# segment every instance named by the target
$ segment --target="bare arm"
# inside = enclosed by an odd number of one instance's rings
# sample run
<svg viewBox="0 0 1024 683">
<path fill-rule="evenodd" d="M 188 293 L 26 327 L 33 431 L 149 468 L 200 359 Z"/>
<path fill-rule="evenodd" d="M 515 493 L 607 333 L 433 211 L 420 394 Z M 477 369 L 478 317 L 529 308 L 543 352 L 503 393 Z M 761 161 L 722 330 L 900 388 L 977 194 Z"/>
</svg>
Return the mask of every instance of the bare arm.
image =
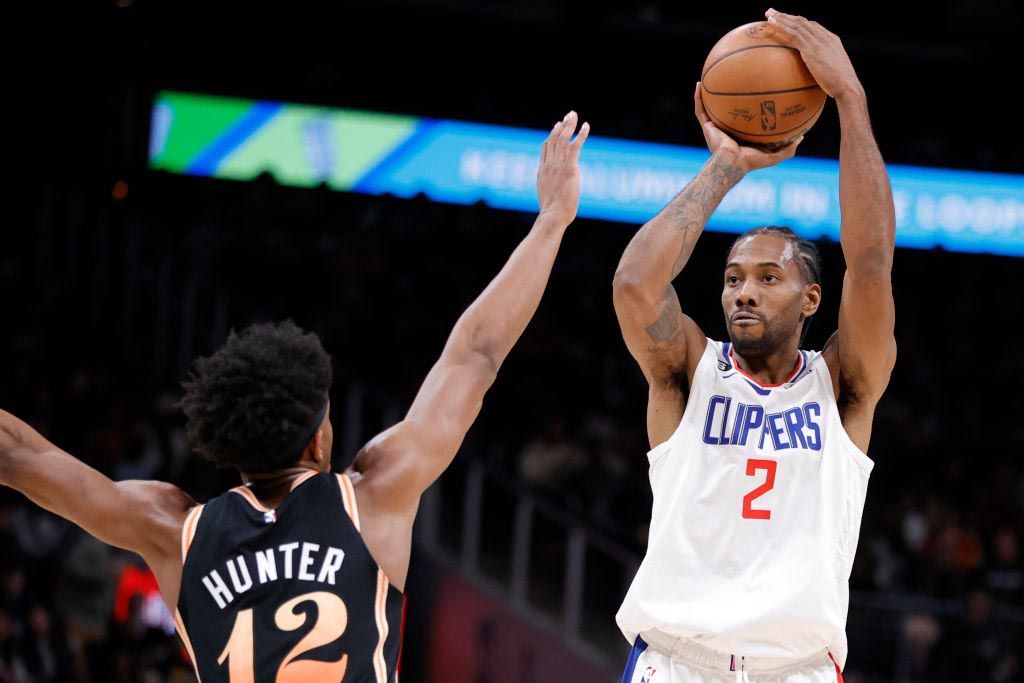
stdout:
<svg viewBox="0 0 1024 683">
<path fill-rule="evenodd" d="M 59 449 L 24 422 L 7 412 L 0 410 L 0 484 L 19 491 L 38 505 L 76 524 L 103 542 L 141 554 L 149 561 L 168 555 L 181 558 L 178 542 L 182 522 L 188 509 L 195 504 L 189 496 L 173 485 L 150 481 L 134 481 L 114 482 L 99 472 Z"/>
<path fill-rule="evenodd" d="M 896 359 L 895 310 L 891 280 L 895 235 L 895 215 L 890 183 L 884 163 L 871 129 L 865 93 L 839 38 L 817 23 L 795 16 L 770 11 L 768 20 L 783 32 L 799 50 L 809 69 L 825 92 L 836 99 L 841 125 L 840 167 L 841 243 L 847 267 L 840 306 L 838 331 L 826 349 L 841 406 L 845 408 L 844 423 L 854 442 L 863 450 L 867 450 L 874 407 L 887 386 Z"/>
<path fill-rule="evenodd" d="M 629 350 L 640 366 L 649 384 L 648 429 L 651 446 L 666 441 L 678 425 L 684 411 L 686 395 L 697 364 L 706 346 L 706 337 L 695 322 L 683 313 L 672 282 L 685 266 L 708 220 L 727 192 L 739 182 L 748 171 L 773 165 L 794 155 L 797 142 L 772 154 L 738 144 L 715 127 L 704 110 L 699 83 L 695 91 L 695 111 L 712 156 L 698 174 L 661 212 L 638 231 L 625 250 L 613 279 L 613 301 L 623 336 Z"/>
<path fill-rule="evenodd" d="M 500 272 L 457 321 L 438 361 L 428 374 L 405 419 L 369 442 L 361 451 L 353 467 L 368 479 L 376 478 L 373 488 L 385 493 L 391 504 L 406 510 L 414 507 L 423 491 L 448 467 L 480 410 L 485 393 L 494 382 L 499 368 L 535 313 L 548 280 L 563 234 L 576 215 L 579 193 L 578 154 L 590 131 L 585 122 L 574 142 L 570 139 L 578 121 L 573 111 L 554 127 L 543 147 L 538 177 L 538 192 L 541 210 L 530 232 L 518 246 Z"/>
</svg>

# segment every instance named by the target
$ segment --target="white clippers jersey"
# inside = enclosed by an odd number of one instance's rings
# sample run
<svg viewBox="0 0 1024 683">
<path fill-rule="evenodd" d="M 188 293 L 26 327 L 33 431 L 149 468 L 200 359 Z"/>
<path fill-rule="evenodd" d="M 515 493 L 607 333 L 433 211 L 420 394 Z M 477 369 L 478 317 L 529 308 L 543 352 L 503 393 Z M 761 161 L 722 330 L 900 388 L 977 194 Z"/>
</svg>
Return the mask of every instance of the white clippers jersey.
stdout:
<svg viewBox="0 0 1024 683">
<path fill-rule="evenodd" d="M 648 629 L 696 641 L 706 647 L 743 656 L 803 658 L 828 649 L 842 668 L 847 652 L 845 628 L 848 605 L 848 581 L 853 562 L 872 461 L 854 445 L 842 425 L 827 365 L 820 352 L 801 351 L 798 367 L 786 383 L 771 387 L 760 385 L 737 368 L 729 343 L 709 341 L 696 369 L 683 418 L 674 435 L 649 453 L 653 508 L 647 553 L 617 615 L 617 624 L 630 642 Z"/>
</svg>

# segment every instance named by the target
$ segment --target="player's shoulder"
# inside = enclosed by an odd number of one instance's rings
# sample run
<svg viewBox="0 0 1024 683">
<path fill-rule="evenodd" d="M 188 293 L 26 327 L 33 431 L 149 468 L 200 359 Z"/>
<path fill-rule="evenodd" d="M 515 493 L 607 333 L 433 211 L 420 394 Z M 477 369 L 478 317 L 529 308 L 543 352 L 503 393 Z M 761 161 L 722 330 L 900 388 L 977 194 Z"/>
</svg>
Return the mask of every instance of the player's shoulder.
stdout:
<svg viewBox="0 0 1024 683">
<path fill-rule="evenodd" d="M 167 482 L 148 480 L 125 480 L 116 484 L 125 512 L 123 522 L 129 524 L 137 541 L 134 548 L 149 560 L 162 554 L 177 552 L 182 527 L 188 514 L 197 504 L 194 499 L 178 487 Z"/>
<path fill-rule="evenodd" d="M 131 504 L 172 514 L 184 514 L 197 503 L 191 496 L 177 486 L 168 482 L 152 480 L 124 480 L 116 483 L 121 494 Z"/>
</svg>

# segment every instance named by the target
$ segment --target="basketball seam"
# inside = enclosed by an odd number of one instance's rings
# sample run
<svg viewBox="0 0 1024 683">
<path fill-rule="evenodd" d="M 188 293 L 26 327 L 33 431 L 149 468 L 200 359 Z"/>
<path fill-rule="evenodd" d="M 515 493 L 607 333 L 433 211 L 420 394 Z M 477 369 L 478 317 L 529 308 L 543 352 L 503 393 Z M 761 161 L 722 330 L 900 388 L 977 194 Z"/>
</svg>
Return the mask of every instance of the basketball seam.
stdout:
<svg viewBox="0 0 1024 683">
<path fill-rule="evenodd" d="M 788 89 L 780 90 L 752 92 L 743 92 L 733 93 L 713 91 L 703 86 L 702 82 L 702 88 L 709 94 L 720 96 L 750 96 L 759 95 L 780 94 L 803 91 L 818 88 L 820 87 L 815 83 L 811 85 Z"/>
<path fill-rule="evenodd" d="M 730 126 L 712 113 L 708 111 L 709 116 L 726 128 L 739 134 L 758 137 L 767 137 L 786 134 L 797 129 L 813 118 L 816 114 L 822 110 L 827 99 L 826 97 L 816 110 L 799 124 L 792 128 L 771 133 L 764 133 L 760 134 L 747 132 Z"/>
<path fill-rule="evenodd" d="M 772 48 L 778 48 L 791 50 L 799 52 L 798 48 L 782 45 L 771 44 L 773 45 L 758 45 L 741 48 L 732 51 L 720 57 L 703 71 L 701 78 L 702 82 L 710 71 L 723 60 L 737 53 L 753 49 Z"/>
</svg>

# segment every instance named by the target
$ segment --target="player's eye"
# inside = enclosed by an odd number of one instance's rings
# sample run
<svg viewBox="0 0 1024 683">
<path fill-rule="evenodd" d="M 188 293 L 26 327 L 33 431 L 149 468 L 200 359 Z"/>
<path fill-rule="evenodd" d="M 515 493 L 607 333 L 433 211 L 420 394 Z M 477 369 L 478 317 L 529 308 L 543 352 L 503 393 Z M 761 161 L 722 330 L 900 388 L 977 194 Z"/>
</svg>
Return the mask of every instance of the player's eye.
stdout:
<svg viewBox="0 0 1024 683">
<path fill-rule="evenodd" d="M 730 284 L 736 284 L 739 280 L 738 276 L 734 275 L 731 275 L 727 276 L 727 282 Z"/>
<path fill-rule="evenodd" d="M 765 281 L 774 281 L 779 279 L 777 275 L 769 273 L 764 276 Z"/>
</svg>

